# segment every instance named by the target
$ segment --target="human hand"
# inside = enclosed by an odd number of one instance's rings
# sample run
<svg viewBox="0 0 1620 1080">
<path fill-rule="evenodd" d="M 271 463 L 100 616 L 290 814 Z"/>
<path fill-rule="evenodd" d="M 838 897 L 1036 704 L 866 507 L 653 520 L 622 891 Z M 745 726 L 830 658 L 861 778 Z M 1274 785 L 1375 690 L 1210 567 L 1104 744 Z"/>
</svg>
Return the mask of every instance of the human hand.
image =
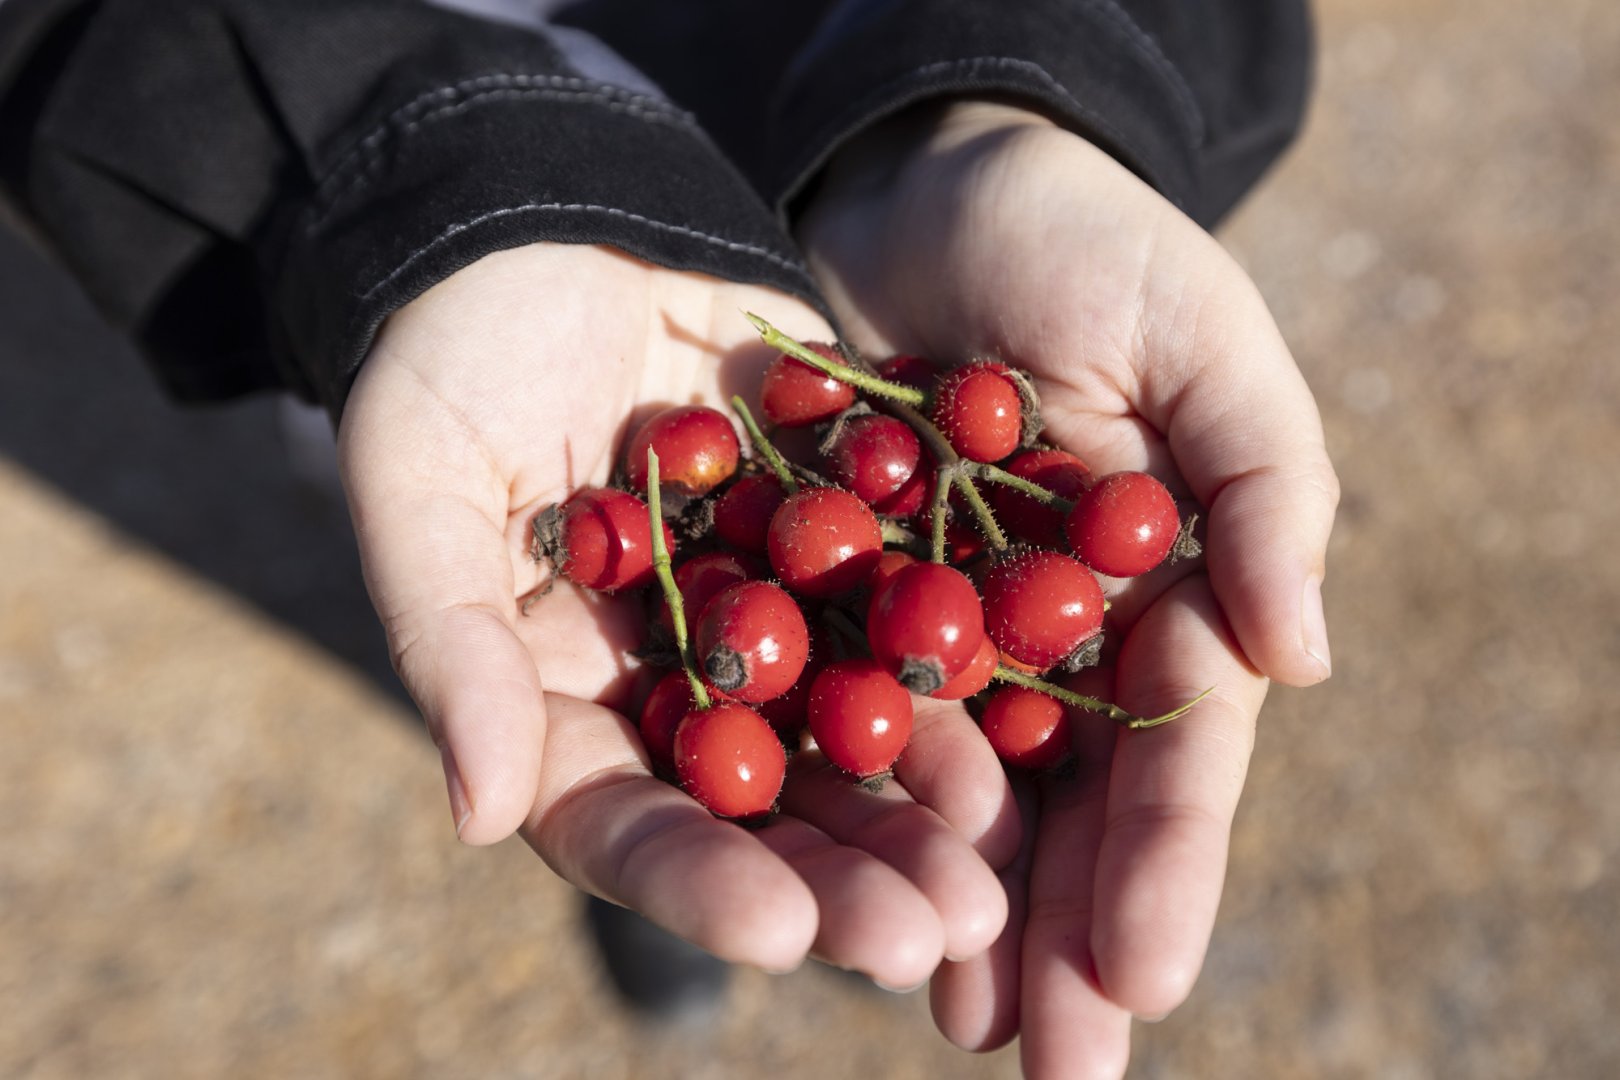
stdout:
<svg viewBox="0 0 1620 1080">
<path fill-rule="evenodd" d="M 897 988 L 924 982 L 945 955 L 968 956 L 985 949 L 1003 928 L 1006 899 L 985 859 L 1004 863 L 1016 845 L 1018 822 L 999 767 L 958 709 L 919 710 L 914 751 L 881 796 L 833 779 L 807 759 L 791 769 L 780 816 L 756 832 L 716 819 L 676 788 L 652 776 L 634 727 L 622 717 L 637 673 L 626 655 L 640 643 L 646 615 L 639 598 L 584 593 L 563 582 L 538 599 L 548 571 L 530 556 L 532 515 L 579 486 L 607 481 L 627 427 L 667 404 L 695 402 L 724 408 L 732 393 L 755 399 L 768 357 L 741 311 L 765 310 L 798 335 L 826 339 L 830 331 L 809 308 L 769 290 L 657 268 L 603 247 L 539 244 L 485 257 L 443 282 L 390 318 L 357 379 L 340 425 L 340 459 L 368 587 L 388 636 L 397 669 L 442 752 L 456 830 L 467 843 L 492 843 L 517 830 L 555 871 L 581 888 L 626 906 L 723 958 L 775 970 L 794 968 L 808 952 Z"/>
<path fill-rule="evenodd" d="M 1141 716 L 1158 715 L 1214 687 L 1190 714 L 1158 730 L 1117 732 L 1100 718 L 1075 736 L 1079 775 L 1069 781 L 1042 779 L 1021 792 L 1027 827 L 1020 855 L 1001 872 L 1012 906 L 1007 930 L 986 955 L 942 968 L 931 989 L 936 1020 L 947 1037 L 968 1048 L 988 1049 L 1019 1035 L 1030 1076 L 1119 1075 L 1129 1055 L 1129 1019 L 1167 1014 L 1189 994 L 1208 945 L 1224 876 L 1228 836 L 1268 678 L 1306 686 L 1330 673 L 1319 589 L 1338 491 L 1313 400 L 1254 286 L 1213 239 L 1105 153 L 1038 116 L 1003 104 L 961 103 L 913 111 L 869 133 L 836 157 L 801 219 L 800 239 L 849 339 L 876 358 L 904 351 L 951 362 L 989 354 L 1031 371 L 1040 390 L 1047 438 L 1084 458 L 1095 475 L 1144 468 L 1208 508 L 1206 559 L 1109 585 L 1116 656 L 1079 685 Z"/>
</svg>

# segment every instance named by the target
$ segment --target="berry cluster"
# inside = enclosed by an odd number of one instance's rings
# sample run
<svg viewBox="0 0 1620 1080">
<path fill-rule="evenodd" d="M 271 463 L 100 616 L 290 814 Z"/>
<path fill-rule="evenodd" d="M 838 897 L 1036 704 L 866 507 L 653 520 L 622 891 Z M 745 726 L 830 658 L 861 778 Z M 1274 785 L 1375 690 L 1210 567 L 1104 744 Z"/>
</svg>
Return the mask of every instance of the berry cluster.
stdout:
<svg viewBox="0 0 1620 1080">
<path fill-rule="evenodd" d="M 751 315 L 766 343 L 780 351 L 765 374 L 759 407 L 773 433 L 808 428 L 819 437 L 814 452 L 786 459 L 739 397 L 731 401 L 755 451 L 746 460 L 732 419 L 703 405 L 668 408 L 647 420 L 626 443 L 619 486 L 583 489 L 535 518 L 536 555 L 550 560 L 560 576 L 584 588 L 616 593 L 661 584 L 649 600 L 647 658 L 671 665 L 644 702 L 638 725 L 651 761 L 718 816 L 751 820 L 771 811 L 785 776 L 786 754 L 809 736 L 827 760 L 861 782 L 881 783 L 906 747 L 913 725 L 913 695 L 970 701 L 991 746 L 1008 766 L 1048 770 L 1067 760 L 1071 709 L 1092 711 L 1131 727 L 1151 727 L 1183 714 L 1193 703 L 1151 720 L 1057 686 L 1041 676 L 1097 661 L 1107 605 L 1097 574 L 1129 578 L 1196 551 L 1190 528 L 1162 483 L 1141 471 L 1093 477 L 1079 457 L 1040 443 L 1039 401 L 1027 376 L 1003 363 L 983 359 L 942 373 L 921 357 L 895 356 L 873 367 L 840 346 L 798 343 Z"/>
</svg>

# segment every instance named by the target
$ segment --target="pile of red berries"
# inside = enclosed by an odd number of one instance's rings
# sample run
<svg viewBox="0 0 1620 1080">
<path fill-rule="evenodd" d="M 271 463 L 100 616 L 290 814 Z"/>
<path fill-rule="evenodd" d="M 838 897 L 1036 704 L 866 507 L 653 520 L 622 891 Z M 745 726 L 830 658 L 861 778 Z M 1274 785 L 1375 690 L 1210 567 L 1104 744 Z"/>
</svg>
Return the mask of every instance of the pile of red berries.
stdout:
<svg viewBox="0 0 1620 1080">
<path fill-rule="evenodd" d="M 536 553 L 576 586 L 610 592 L 650 589 L 646 657 L 671 664 L 641 708 L 639 729 L 652 762 L 717 815 L 748 820 L 771 811 L 784 780 L 786 756 L 809 736 L 825 758 L 858 780 L 880 783 L 903 752 L 912 731 L 914 693 L 947 700 L 971 700 L 991 747 L 1010 766 L 1046 770 L 1066 761 L 1071 711 L 1078 706 L 1138 728 L 1173 719 L 1189 706 L 1150 721 L 1058 687 L 1040 676 L 1096 662 L 1107 604 L 1096 574 L 1131 577 L 1197 549 L 1167 489 L 1145 472 L 1121 472 L 1095 479 L 1079 457 L 1039 443 L 1039 400 L 1023 372 L 987 359 L 942 372 L 917 356 L 897 356 L 871 367 L 839 346 L 798 344 L 752 315 L 766 342 L 781 350 L 765 375 L 759 407 L 772 430 L 813 428 L 819 445 L 797 463 L 784 459 L 741 398 L 732 401 L 755 451 L 746 460 L 731 418 L 704 406 L 673 406 L 649 418 L 626 444 L 618 487 L 583 489 L 535 518 Z"/>
</svg>

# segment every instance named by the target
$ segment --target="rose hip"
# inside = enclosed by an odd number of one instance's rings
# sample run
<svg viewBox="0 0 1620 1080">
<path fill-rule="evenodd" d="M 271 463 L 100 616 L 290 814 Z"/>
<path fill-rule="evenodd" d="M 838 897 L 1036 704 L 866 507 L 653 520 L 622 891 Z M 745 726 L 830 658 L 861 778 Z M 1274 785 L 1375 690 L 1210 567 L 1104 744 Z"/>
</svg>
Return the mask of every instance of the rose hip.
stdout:
<svg viewBox="0 0 1620 1080">
<path fill-rule="evenodd" d="M 653 579 L 651 535 L 647 505 L 626 492 L 605 488 L 583 488 L 559 507 L 549 507 L 537 515 L 534 527 L 540 550 L 552 560 L 561 576 L 579 586 L 607 593 L 645 585 Z M 674 534 L 664 525 L 665 544 L 673 551 Z"/>
<path fill-rule="evenodd" d="M 723 543 L 746 552 L 763 555 L 767 549 L 767 539 L 771 518 L 788 495 L 774 476 L 758 474 L 741 478 L 719 496 L 714 505 L 714 533 Z"/>
<path fill-rule="evenodd" d="M 851 493 L 834 487 L 807 488 L 787 498 L 773 516 L 768 537 L 768 555 L 772 567 L 786 587 L 805 596 L 824 598 L 847 593 L 864 583 L 877 563 L 882 549 L 882 529 L 872 509 Z"/>
<path fill-rule="evenodd" d="M 808 658 L 809 635 L 804 616 L 795 601 L 781 587 L 765 581 L 746 581 L 730 586 L 710 600 L 696 621 L 695 640 L 698 660 L 707 681 L 728 696 L 750 703 L 764 702 L 787 691 L 799 677 Z"/>
<path fill-rule="evenodd" d="M 1022 436 L 1022 399 L 1006 365 L 991 361 L 979 361 L 951 371 L 942 378 L 936 390 L 931 418 L 959 455 L 974 461 L 994 462 L 1006 457 L 1017 448 Z"/>
<path fill-rule="evenodd" d="M 892 416 L 874 414 L 855 417 L 846 422 L 826 452 L 831 476 L 858 497 L 870 504 L 876 504 L 895 495 L 917 473 L 922 456 L 920 439 L 907 424 Z"/>
<path fill-rule="evenodd" d="M 831 663 L 819 673 L 812 684 L 808 708 L 809 729 L 818 747 L 832 764 L 861 779 L 888 771 L 904 749 L 912 731 L 913 715 L 910 694 L 873 659 L 852 659 Z"/>
<path fill-rule="evenodd" d="M 1008 533 L 1037 546 L 1059 549 L 1065 548 L 1064 514 L 1009 486 L 998 484 L 992 486 L 990 502 L 999 522 Z M 1018 454 L 1004 466 L 1007 471 L 1072 502 L 1084 493 L 1090 480 L 1090 473 L 1083 461 L 1075 455 L 1056 449 L 1041 449 Z"/>
<path fill-rule="evenodd" d="M 708 602 L 731 585 L 761 577 L 763 568 L 749 557 L 728 551 L 720 550 L 697 554 L 673 570 L 674 581 L 681 598 L 686 621 L 690 626 L 698 619 Z M 657 621 L 666 631 L 673 633 L 672 617 L 667 602 L 659 598 Z"/>
<path fill-rule="evenodd" d="M 729 702 L 687 713 L 678 726 L 674 738 L 674 766 L 681 785 L 686 792 L 718 817 L 745 819 L 767 814 L 773 807 L 785 777 L 786 761 L 784 749 L 770 725 L 753 710 L 739 703 Z"/>
<path fill-rule="evenodd" d="M 908 690 L 925 695 L 938 690 L 972 663 L 984 639 L 984 616 L 978 595 L 969 579 L 953 568 L 930 562 L 918 562 L 897 571 L 874 595 L 868 609 L 867 633 L 873 657 Z"/>
<path fill-rule="evenodd" d="M 963 700 L 984 690 L 990 683 L 1001 658 L 999 651 L 990 637 L 985 635 L 973 658 L 963 670 L 928 696 L 938 700 Z"/>
<path fill-rule="evenodd" d="M 852 386 L 831 377 L 798 359 L 783 353 L 772 361 L 766 373 L 761 393 L 761 407 L 767 418 L 783 427 L 806 427 L 828 420 L 853 405 L 856 392 Z M 841 366 L 845 361 L 835 346 L 811 342 L 806 348 Z"/>
<path fill-rule="evenodd" d="M 642 741 L 653 763 L 665 769 L 672 769 L 674 764 L 674 738 L 677 727 L 686 714 L 695 708 L 690 682 L 683 671 L 665 673 L 654 686 L 641 709 L 638 726 Z"/>
<path fill-rule="evenodd" d="M 1061 762 L 1070 752 L 1070 724 L 1067 712 L 1057 700 L 1043 693 L 1017 686 L 1006 686 L 996 691 L 986 704 L 981 723 L 984 734 L 999 758 L 1010 765 L 1035 770 L 1051 768 Z"/>
<path fill-rule="evenodd" d="M 1180 529 L 1180 519 L 1172 496 L 1162 483 L 1149 474 L 1138 472 L 1117 472 L 1104 477 L 1078 499 L 1065 524 L 1066 537 L 1080 559 L 1097 572 L 1116 577 L 1132 577 L 1148 572 L 1164 561 L 1174 545 Z"/>
<path fill-rule="evenodd" d="M 740 445 L 735 430 L 728 418 L 717 410 L 703 406 L 690 405 L 667 408 L 646 420 L 627 444 L 624 473 L 633 488 L 645 492 L 647 485 L 647 451 L 650 446 L 659 456 L 661 485 L 667 490 L 696 498 L 711 491 L 735 473 L 740 462 Z"/>
<path fill-rule="evenodd" d="M 1072 557 L 1051 551 L 1027 550 L 995 563 L 982 583 L 986 630 L 1002 651 L 1041 672 L 1058 664 L 1101 629 L 1105 603 L 1100 585 L 1091 571 Z"/>
</svg>

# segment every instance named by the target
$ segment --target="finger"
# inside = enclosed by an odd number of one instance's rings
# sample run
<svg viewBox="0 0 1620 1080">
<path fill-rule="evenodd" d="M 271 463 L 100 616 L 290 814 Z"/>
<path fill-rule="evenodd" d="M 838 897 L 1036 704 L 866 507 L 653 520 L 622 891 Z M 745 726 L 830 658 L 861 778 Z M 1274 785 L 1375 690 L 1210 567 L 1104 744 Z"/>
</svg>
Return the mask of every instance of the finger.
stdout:
<svg viewBox="0 0 1620 1080">
<path fill-rule="evenodd" d="M 1021 1059 L 1026 1077 L 1078 1076 L 1116 1078 L 1123 1075 L 1129 1056 L 1130 1015 L 1102 992 L 1092 948 L 1098 858 L 1104 832 L 1115 731 L 1109 720 L 1073 712 L 1074 775 L 1047 779 L 1041 785 L 1040 818 L 1030 873 L 1027 921 L 1023 941 L 1020 1019 Z M 1075 685 L 1081 692 L 1108 699 L 1112 696 L 1105 673 L 1093 671 Z"/>
<path fill-rule="evenodd" d="M 943 1035 L 954 1044 L 969 1051 L 984 1052 L 1003 1046 L 1019 1034 L 1021 958 L 1027 910 L 1028 878 L 1038 819 L 1037 800 L 1034 787 L 1026 778 L 1012 785 L 1021 823 L 1021 841 L 1014 858 L 997 873 L 1008 898 L 1008 917 L 1004 929 L 987 951 L 960 961 L 947 961 L 941 965 L 930 985 L 930 1003 L 935 1024 Z"/>
<path fill-rule="evenodd" d="M 818 934 L 817 904 L 811 890 L 787 863 L 739 825 L 716 818 L 675 787 L 649 775 L 635 734 L 623 717 L 588 702 L 548 694 L 551 722 L 546 746 L 545 769 L 534 814 L 523 831 L 526 840 L 554 871 L 584 890 L 636 910 L 656 924 L 726 960 L 780 972 L 793 969 L 803 962 Z"/>
<path fill-rule="evenodd" d="M 754 836 L 795 870 L 814 894 L 821 919 L 812 952 L 820 959 L 842 969 L 863 972 L 885 989 L 905 991 L 924 983 L 936 967 L 944 950 L 944 928 L 931 904 L 910 882 L 888 865 L 865 852 L 840 844 L 813 826 L 781 814 Z"/>
<path fill-rule="evenodd" d="M 1256 290 L 1233 264 L 1223 259 L 1224 275 L 1201 305 L 1190 337 L 1181 329 L 1147 337 L 1143 394 L 1146 416 L 1166 433 L 1180 472 L 1209 512 L 1207 558 L 1212 582 L 1247 657 L 1262 673 L 1292 685 L 1309 685 L 1329 676 L 1331 659 L 1321 599 L 1327 545 L 1340 490 L 1326 451 L 1320 418 L 1312 395 Z"/>
<path fill-rule="evenodd" d="M 1230 827 L 1252 747 L 1255 721 L 1268 684 L 1243 661 L 1206 579 L 1197 576 L 1181 582 L 1143 615 L 1121 647 L 1116 675 L 1118 704 L 1139 715 L 1159 715 L 1213 686 L 1213 691 L 1188 714 L 1162 727 L 1118 734 L 1097 866 L 1096 905 L 1091 941 L 1100 983 L 1110 999 L 1139 1017 L 1160 1017 L 1183 1001 L 1198 975 L 1211 933 L 1224 878 Z"/>
<path fill-rule="evenodd" d="M 890 781 L 878 795 L 866 790 L 815 752 L 803 752 L 795 757 L 781 800 L 783 811 L 811 823 L 841 843 L 863 850 L 893 867 L 917 887 L 937 911 L 945 930 L 944 955 L 953 958 L 969 957 L 988 947 L 999 934 L 1006 920 L 1006 896 L 994 874 L 967 840 L 932 810 L 913 801 L 898 783 Z"/>
<path fill-rule="evenodd" d="M 506 532 L 504 490 L 475 455 L 451 439 L 406 439 L 357 391 L 362 401 L 346 415 L 340 441 L 345 482 L 367 587 L 387 634 L 395 667 L 441 751 L 457 834 L 469 843 L 491 843 L 512 834 L 533 807 L 546 721 L 539 679 L 531 655 L 515 633 L 512 563 Z"/>
<path fill-rule="evenodd" d="M 904 753 L 896 765 L 896 777 L 915 801 L 933 810 L 973 846 L 983 860 L 992 868 L 1006 865 L 1017 852 L 1022 831 L 1016 803 L 1004 769 L 976 723 L 959 704 L 914 697 L 914 728 Z"/>
</svg>

